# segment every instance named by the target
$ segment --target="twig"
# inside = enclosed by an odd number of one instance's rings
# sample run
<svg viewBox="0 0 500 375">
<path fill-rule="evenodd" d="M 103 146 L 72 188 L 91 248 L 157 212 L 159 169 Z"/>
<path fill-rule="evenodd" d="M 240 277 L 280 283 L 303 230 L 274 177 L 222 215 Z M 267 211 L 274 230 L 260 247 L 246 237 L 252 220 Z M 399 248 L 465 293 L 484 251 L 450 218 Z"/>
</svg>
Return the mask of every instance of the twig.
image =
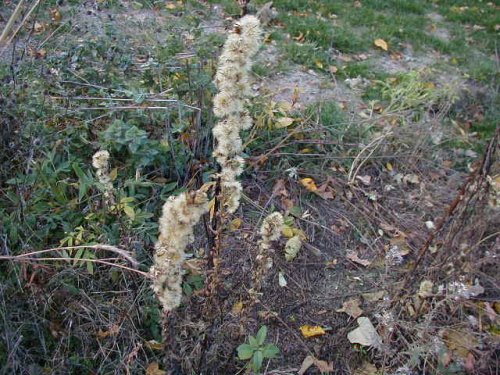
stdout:
<svg viewBox="0 0 500 375">
<path fill-rule="evenodd" d="M 1 35 L 0 36 L 0 43 L 4 42 L 18 17 L 19 17 L 24 0 L 20 0 L 9 19 Z"/>
<path fill-rule="evenodd" d="M 459 204 L 464 198 L 470 187 L 476 180 L 477 176 L 483 175 L 487 175 L 493 163 L 492 158 L 497 149 L 499 136 L 500 136 L 500 128 L 497 128 L 496 133 L 490 141 L 484 155 L 480 166 L 471 173 L 461 187 L 455 198 L 449 206 L 444 215 L 436 225 L 436 227 L 432 233 L 431 232 L 424 244 L 420 247 L 417 258 L 411 269 L 406 277 L 402 287 L 398 294 L 399 297 L 408 288 L 415 277 L 415 272 L 419 265 L 422 261 L 430 246 L 434 240 L 441 231 L 444 225 L 454 213 Z"/>
<path fill-rule="evenodd" d="M 53 248 L 36 251 L 31 252 L 13 256 L 0 257 L 0 259 L 22 259 L 31 257 L 31 256 L 45 253 L 54 251 L 65 250 L 82 249 L 87 248 L 99 250 L 98 249 L 109 251 L 116 253 L 120 255 L 127 260 L 132 264 L 134 268 L 138 268 L 138 263 L 128 251 L 119 248 L 114 246 L 102 244 L 96 244 L 94 245 L 88 245 L 72 246 Z M 47 259 L 45 258 L 38 258 L 41 259 Z"/>
<path fill-rule="evenodd" d="M 65 257 L 38 258 L 34 258 L 15 256 L 0 256 L 0 260 L 4 260 L 27 261 L 59 261 L 63 260 L 66 261 L 70 261 L 74 260 L 73 258 Z M 145 272 L 119 264 L 113 263 L 98 259 L 83 259 L 82 261 L 95 263 L 108 265 L 114 267 L 121 268 L 130 271 L 135 272 L 147 278 L 153 278 L 149 273 Z"/>
<path fill-rule="evenodd" d="M 373 140 L 360 151 L 353 161 L 348 176 L 348 184 L 352 184 L 361 167 L 370 157 L 375 151 L 382 141 L 388 136 L 392 134 L 392 132 L 388 132 L 378 137 Z M 367 156 L 361 161 L 358 164 L 354 172 L 354 169 L 362 154 L 372 146 L 374 146 Z"/>
<path fill-rule="evenodd" d="M 14 32 L 7 42 L 7 45 L 10 44 L 22 27 L 27 21 L 28 19 L 39 4 L 40 2 L 40 0 L 36 0 L 35 4 L 32 7 L 28 12 L 21 22 L 17 29 Z"/>
</svg>

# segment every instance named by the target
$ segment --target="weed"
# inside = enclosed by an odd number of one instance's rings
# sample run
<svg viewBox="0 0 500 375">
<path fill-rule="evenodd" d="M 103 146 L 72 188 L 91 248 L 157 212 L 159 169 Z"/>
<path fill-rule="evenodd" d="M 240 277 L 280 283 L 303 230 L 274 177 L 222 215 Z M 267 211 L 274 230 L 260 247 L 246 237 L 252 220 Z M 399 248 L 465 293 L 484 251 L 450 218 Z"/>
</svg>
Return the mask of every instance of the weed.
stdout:
<svg viewBox="0 0 500 375">
<path fill-rule="evenodd" d="M 258 374 L 261 370 L 264 359 L 271 359 L 276 357 L 279 353 L 279 348 L 273 344 L 265 344 L 267 333 L 267 326 L 262 326 L 258 331 L 255 337 L 250 335 L 248 338 L 248 343 L 241 344 L 237 349 L 239 360 L 248 361 L 246 367 Z"/>
</svg>

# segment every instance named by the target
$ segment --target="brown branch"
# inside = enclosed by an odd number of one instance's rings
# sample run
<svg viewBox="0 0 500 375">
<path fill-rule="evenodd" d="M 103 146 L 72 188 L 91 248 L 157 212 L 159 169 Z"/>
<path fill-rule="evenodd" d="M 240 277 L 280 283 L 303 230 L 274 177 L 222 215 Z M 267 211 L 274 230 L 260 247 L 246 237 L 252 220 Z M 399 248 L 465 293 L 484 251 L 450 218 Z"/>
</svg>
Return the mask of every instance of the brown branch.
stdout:
<svg viewBox="0 0 500 375">
<path fill-rule="evenodd" d="M 500 126 L 489 143 L 479 167 L 474 170 L 466 179 L 454 199 L 448 207 L 443 217 L 438 222 L 435 229 L 428 237 L 424 243 L 420 248 L 416 260 L 411 269 L 406 277 L 402 287 L 396 296 L 400 296 L 411 284 L 415 278 L 415 273 L 418 267 L 421 263 L 434 240 L 440 233 L 443 228 L 445 223 L 451 218 L 459 204 L 462 202 L 472 184 L 476 181 L 478 177 L 485 177 L 488 175 L 493 163 L 493 156 L 497 149 L 500 132 Z"/>
</svg>

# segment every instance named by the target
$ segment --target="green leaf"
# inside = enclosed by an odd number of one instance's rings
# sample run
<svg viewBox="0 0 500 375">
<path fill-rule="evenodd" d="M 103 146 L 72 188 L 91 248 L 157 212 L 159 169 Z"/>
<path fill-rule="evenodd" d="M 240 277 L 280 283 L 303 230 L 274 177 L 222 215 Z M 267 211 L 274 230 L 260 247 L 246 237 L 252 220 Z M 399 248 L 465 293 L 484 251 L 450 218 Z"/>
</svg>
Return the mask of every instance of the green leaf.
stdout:
<svg viewBox="0 0 500 375">
<path fill-rule="evenodd" d="M 249 344 L 241 344 L 237 349 L 238 354 L 238 358 L 241 360 L 247 360 L 249 359 L 253 356 L 254 350 Z"/>
<path fill-rule="evenodd" d="M 134 220 L 135 216 L 135 214 L 134 210 L 131 206 L 125 205 L 124 207 L 123 205 L 123 210 L 128 217 L 132 220 Z"/>
<path fill-rule="evenodd" d="M 275 345 L 273 344 L 269 344 L 264 348 L 263 353 L 264 358 L 275 358 L 280 352 L 279 348 Z"/>
<path fill-rule="evenodd" d="M 261 327 L 257 333 L 256 337 L 257 343 L 260 346 L 264 344 L 267 334 L 267 325 L 266 327 L 265 325 Z"/>
<path fill-rule="evenodd" d="M 93 275 L 94 273 L 94 262 L 87 261 L 86 263 L 86 267 L 89 274 Z"/>
<path fill-rule="evenodd" d="M 82 257 L 84 250 L 84 248 L 79 248 L 81 249 L 78 249 L 74 257 L 74 259 L 73 264 L 76 265 L 81 257 Z"/>
<path fill-rule="evenodd" d="M 252 358 L 252 369 L 256 372 L 257 372 L 261 369 L 263 361 L 263 355 L 262 351 L 259 350 L 255 352 Z"/>
<path fill-rule="evenodd" d="M 253 348 L 258 348 L 259 345 L 255 337 L 251 336 L 249 336 L 249 342 L 250 346 L 255 347 Z"/>
</svg>

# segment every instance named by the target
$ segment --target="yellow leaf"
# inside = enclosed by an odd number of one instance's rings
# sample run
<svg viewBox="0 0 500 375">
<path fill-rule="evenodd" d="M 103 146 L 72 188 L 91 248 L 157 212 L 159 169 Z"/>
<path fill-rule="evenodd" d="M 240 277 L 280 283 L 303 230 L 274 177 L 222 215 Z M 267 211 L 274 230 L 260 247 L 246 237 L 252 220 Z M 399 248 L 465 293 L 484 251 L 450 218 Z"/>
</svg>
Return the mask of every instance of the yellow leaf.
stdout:
<svg viewBox="0 0 500 375">
<path fill-rule="evenodd" d="M 166 371 L 160 369 L 159 366 L 158 362 L 153 362 L 149 364 L 146 370 L 146 371 L 145 375 L 165 375 L 166 373 Z"/>
<path fill-rule="evenodd" d="M 300 180 L 300 183 L 309 191 L 313 192 L 317 190 L 317 187 L 315 181 L 311 178 L 304 178 Z"/>
<path fill-rule="evenodd" d="M 244 307 L 244 305 L 242 301 L 239 301 L 235 303 L 232 308 L 232 313 L 236 315 L 240 314 L 242 311 Z"/>
<path fill-rule="evenodd" d="M 320 326 L 314 326 L 304 325 L 300 327 L 300 330 L 303 336 L 307 338 L 312 337 L 324 335 L 327 332 Z"/>
<path fill-rule="evenodd" d="M 208 207 L 210 215 L 210 220 L 211 222 L 214 216 L 215 206 L 215 198 L 214 198 L 208 202 Z"/>
<path fill-rule="evenodd" d="M 115 169 L 112 169 L 110 173 L 110 177 L 111 181 L 115 181 L 117 177 L 118 173 L 118 169 L 117 168 L 113 168 Z"/>
<path fill-rule="evenodd" d="M 50 11 L 52 21 L 57 22 L 61 21 L 62 17 L 61 13 L 59 9 L 56 8 L 51 10 Z"/>
<path fill-rule="evenodd" d="M 170 10 L 176 9 L 176 4 L 172 3 L 168 3 L 167 5 L 166 3 L 166 8 Z"/>
<path fill-rule="evenodd" d="M 287 112 L 291 110 L 292 108 L 292 107 L 291 103 L 284 101 L 282 101 L 278 103 L 277 106 L 278 109 L 283 112 Z"/>
<path fill-rule="evenodd" d="M 303 154 L 312 153 L 314 150 L 310 148 L 303 148 L 305 149 L 301 149 L 299 152 Z"/>
<path fill-rule="evenodd" d="M 146 347 L 147 347 L 152 350 L 163 350 L 165 347 L 165 343 L 162 343 L 155 340 L 148 340 L 150 341 L 146 341 Z"/>
<path fill-rule="evenodd" d="M 290 126 L 294 121 L 294 119 L 289 117 L 281 117 L 283 118 L 279 118 L 276 123 L 276 128 L 284 128 Z"/>
<path fill-rule="evenodd" d="M 315 64 L 319 69 L 323 69 L 323 65 L 321 61 L 317 60 L 316 59 Z"/>
<path fill-rule="evenodd" d="M 304 232 L 300 229 L 296 228 L 291 228 L 292 230 L 293 236 L 297 236 L 303 241 L 307 239 L 307 237 Z"/>
<path fill-rule="evenodd" d="M 242 223 L 242 219 L 240 218 L 235 218 L 235 219 L 231 221 L 230 226 L 230 231 L 235 231 L 239 229 L 241 227 Z"/>
<path fill-rule="evenodd" d="M 289 227 L 291 226 L 284 225 L 282 231 L 282 235 L 287 238 L 292 238 L 294 235 L 293 228 Z"/>
<path fill-rule="evenodd" d="M 382 39 L 377 39 L 374 41 L 374 45 L 380 48 L 385 51 L 388 51 L 388 46 L 387 42 Z"/>
<path fill-rule="evenodd" d="M 393 168 L 392 164 L 388 162 L 387 164 L 386 162 L 386 167 L 388 171 L 392 171 L 393 169 Z"/>
</svg>

